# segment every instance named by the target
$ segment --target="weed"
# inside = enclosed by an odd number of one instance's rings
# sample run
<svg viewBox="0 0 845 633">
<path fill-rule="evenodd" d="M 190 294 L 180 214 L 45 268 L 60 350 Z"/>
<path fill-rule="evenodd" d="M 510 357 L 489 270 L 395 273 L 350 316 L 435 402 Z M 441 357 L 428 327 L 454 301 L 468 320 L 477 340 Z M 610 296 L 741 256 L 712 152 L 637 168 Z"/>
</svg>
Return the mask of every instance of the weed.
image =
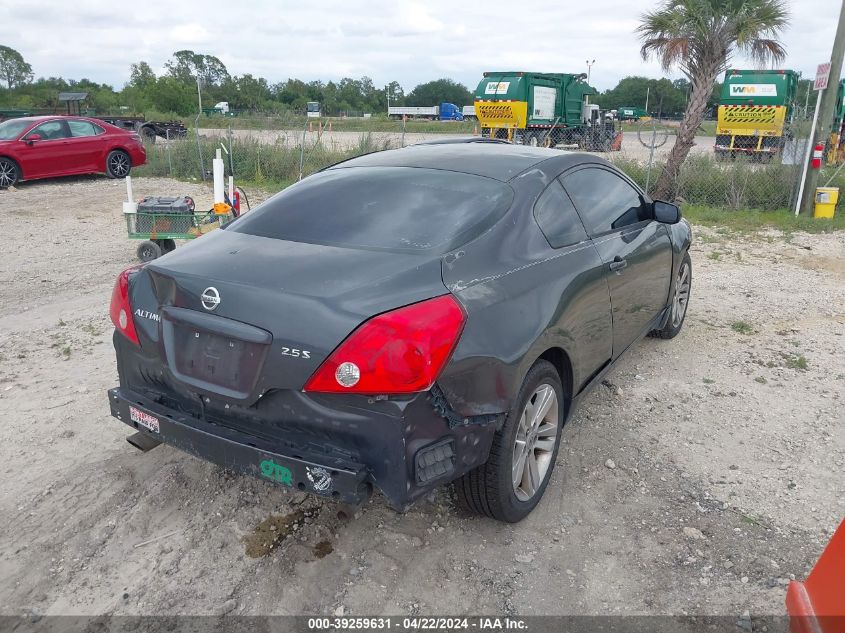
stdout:
<svg viewBox="0 0 845 633">
<path fill-rule="evenodd" d="M 703 378 L 702 380 L 704 384 L 711 385 L 709 384 L 714 384 L 716 381 L 712 379 L 708 378 Z"/>
<path fill-rule="evenodd" d="M 752 325 L 744 321 L 736 321 L 731 324 L 731 329 L 740 334 L 749 335 L 755 333 L 755 331 Z"/>
<path fill-rule="evenodd" d="M 754 381 L 760 384 L 767 384 L 767 382 L 768 382 L 766 378 L 762 376 L 754 377 Z"/>
<path fill-rule="evenodd" d="M 722 253 L 719 251 L 713 251 L 707 255 L 707 258 L 716 261 L 720 261 L 721 259 Z"/>
<path fill-rule="evenodd" d="M 792 369 L 804 371 L 808 368 L 808 362 L 806 358 L 802 355 L 796 356 L 792 355 L 786 356 L 785 354 L 786 358 L 786 367 Z"/>
</svg>

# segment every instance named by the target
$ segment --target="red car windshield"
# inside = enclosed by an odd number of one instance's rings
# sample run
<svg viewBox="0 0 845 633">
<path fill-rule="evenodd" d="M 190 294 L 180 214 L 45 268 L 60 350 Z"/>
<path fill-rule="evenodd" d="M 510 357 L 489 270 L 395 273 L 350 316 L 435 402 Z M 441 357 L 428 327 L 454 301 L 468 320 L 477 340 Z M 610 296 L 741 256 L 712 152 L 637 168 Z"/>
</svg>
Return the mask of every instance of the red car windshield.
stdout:
<svg viewBox="0 0 845 633">
<path fill-rule="evenodd" d="M 0 123 L 0 140 L 15 140 L 31 123 L 31 121 L 13 120 L 15 119 Z"/>
</svg>

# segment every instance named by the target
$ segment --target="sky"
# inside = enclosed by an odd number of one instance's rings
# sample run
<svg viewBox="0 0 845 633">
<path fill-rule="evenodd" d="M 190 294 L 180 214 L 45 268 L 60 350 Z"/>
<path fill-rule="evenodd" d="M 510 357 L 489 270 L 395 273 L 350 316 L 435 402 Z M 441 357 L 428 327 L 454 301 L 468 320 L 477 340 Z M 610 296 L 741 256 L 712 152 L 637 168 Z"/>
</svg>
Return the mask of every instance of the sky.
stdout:
<svg viewBox="0 0 845 633">
<path fill-rule="evenodd" d="M 159 75 L 173 52 L 184 48 L 219 57 L 233 76 L 248 73 L 267 78 L 271 84 L 293 77 L 306 80 L 369 76 L 377 87 L 396 79 L 408 93 L 417 83 L 448 76 L 474 89 L 485 70 L 525 70 L 547 72 L 587 72 L 587 60 L 593 61 L 590 83 L 600 90 L 611 88 L 623 77 L 631 75 L 677 78 L 677 73 L 665 75 L 655 61 L 642 61 L 635 32 L 640 15 L 658 4 L 641 0 L 565 1 L 532 0 L 529 4 L 463 0 L 358 1 L 218 0 L 143 0 L 117 3 L 98 0 L 1 0 L 0 5 L 0 44 L 17 49 L 32 66 L 36 76 L 86 78 L 121 88 L 128 79 L 130 64 L 144 59 Z M 829 60 L 839 7 L 838 0 L 790 0 L 791 25 L 781 37 L 789 56 L 784 66 L 814 76 L 816 64 Z M 748 66 L 736 58 L 735 67 Z"/>
</svg>

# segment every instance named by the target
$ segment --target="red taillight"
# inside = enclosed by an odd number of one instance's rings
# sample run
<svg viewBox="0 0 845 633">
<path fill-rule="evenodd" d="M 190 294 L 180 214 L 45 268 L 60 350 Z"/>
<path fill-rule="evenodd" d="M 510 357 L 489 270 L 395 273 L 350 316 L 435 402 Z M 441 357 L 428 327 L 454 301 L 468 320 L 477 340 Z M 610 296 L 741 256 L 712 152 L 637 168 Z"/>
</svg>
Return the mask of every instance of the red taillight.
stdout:
<svg viewBox="0 0 845 633">
<path fill-rule="evenodd" d="M 129 275 L 141 267 L 139 266 L 134 266 L 121 272 L 118 276 L 113 289 L 110 308 L 110 317 L 117 330 L 138 346 L 139 341 L 134 324 L 132 310 L 129 298 Z"/>
<path fill-rule="evenodd" d="M 449 294 L 377 315 L 359 326 L 320 366 L 304 387 L 304 391 L 333 393 L 397 394 L 424 391 L 431 387 L 451 354 L 463 328 L 466 316 L 457 300 Z"/>
</svg>

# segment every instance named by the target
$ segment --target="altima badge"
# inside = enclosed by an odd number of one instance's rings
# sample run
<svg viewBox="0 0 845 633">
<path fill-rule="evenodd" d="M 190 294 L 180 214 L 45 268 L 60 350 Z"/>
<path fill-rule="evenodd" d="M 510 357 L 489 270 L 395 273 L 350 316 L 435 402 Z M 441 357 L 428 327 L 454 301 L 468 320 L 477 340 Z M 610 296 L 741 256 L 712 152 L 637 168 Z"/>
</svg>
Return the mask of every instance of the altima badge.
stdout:
<svg viewBox="0 0 845 633">
<path fill-rule="evenodd" d="M 214 287 L 208 287 L 203 292 L 201 296 L 201 302 L 204 308 L 210 311 L 212 311 L 217 308 L 221 301 L 219 291 Z"/>
</svg>

